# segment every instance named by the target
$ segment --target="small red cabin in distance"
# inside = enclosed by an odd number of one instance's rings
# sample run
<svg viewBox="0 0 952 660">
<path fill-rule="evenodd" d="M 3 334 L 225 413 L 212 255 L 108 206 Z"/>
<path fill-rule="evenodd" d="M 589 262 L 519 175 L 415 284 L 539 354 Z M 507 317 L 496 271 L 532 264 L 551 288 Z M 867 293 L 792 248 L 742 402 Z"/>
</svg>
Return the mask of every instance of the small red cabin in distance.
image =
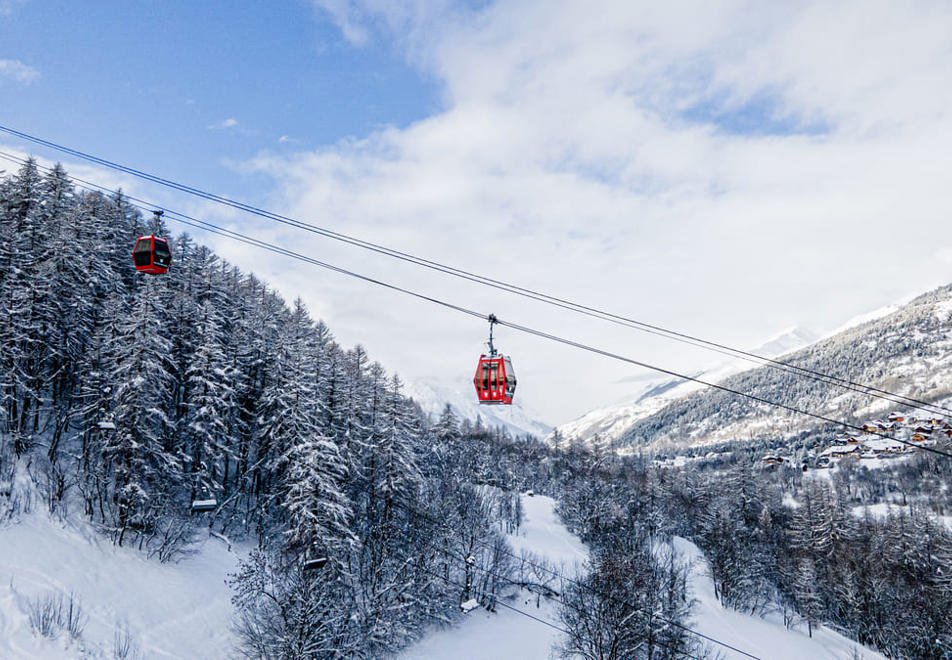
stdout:
<svg viewBox="0 0 952 660">
<path fill-rule="evenodd" d="M 166 274 L 172 259 L 170 248 L 166 239 L 151 235 L 138 237 L 133 252 L 134 265 L 137 271 L 152 274 Z"/>
<path fill-rule="evenodd" d="M 516 379 L 510 358 L 504 355 L 488 356 L 484 354 L 480 357 L 474 380 L 479 404 L 512 404 L 513 397 L 516 387 Z"/>
</svg>

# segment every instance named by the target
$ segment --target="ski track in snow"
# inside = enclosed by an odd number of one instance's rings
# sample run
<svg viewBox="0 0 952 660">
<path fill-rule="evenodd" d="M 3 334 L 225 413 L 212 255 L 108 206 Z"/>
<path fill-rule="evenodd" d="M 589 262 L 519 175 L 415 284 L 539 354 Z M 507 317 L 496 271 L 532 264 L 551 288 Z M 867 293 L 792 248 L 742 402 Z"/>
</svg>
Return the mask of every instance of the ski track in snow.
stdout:
<svg viewBox="0 0 952 660">
<path fill-rule="evenodd" d="M 564 526 L 555 512 L 555 500 L 545 496 L 530 496 L 523 494 L 521 498 L 525 519 L 523 524 L 516 534 L 507 536 L 515 555 L 524 550 L 557 565 L 561 565 L 560 572 L 574 573 L 574 564 L 586 561 L 588 557 L 588 550 L 578 537 L 570 533 Z"/>
<path fill-rule="evenodd" d="M 113 641 L 117 626 L 126 624 L 142 658 L 235 658 L 233 637 L 230 627 L 232 614 L 231 593 L 225 582 L 228 573 L 235 571 L 238 558 L 219 541 L 211 538 L 201 542 L 195 554 L 175 564 L 162 564 L 131 548 L 117 548 L 93 530 L 84 520 L 63 524 L 40 511 L 22 516 L 20 522 L 0 527 L 0 659 L 112 657 Z M 59 593 L 66 597 L 71 592 L 77 596 L 88 621 L 80 641 L 70 641 L 65 633 L 53 640 L 32 635 L 26 606 L 30 599 Z"/>
</svg>

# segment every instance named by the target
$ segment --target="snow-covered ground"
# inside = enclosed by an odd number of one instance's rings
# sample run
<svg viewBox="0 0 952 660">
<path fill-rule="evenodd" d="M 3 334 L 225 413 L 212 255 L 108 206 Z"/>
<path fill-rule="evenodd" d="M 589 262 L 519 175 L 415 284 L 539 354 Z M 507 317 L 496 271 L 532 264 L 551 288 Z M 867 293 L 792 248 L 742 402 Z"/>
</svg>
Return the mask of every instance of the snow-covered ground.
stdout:
<svg viewBox="0 0 952 660">
<path fill-rule="evenodd" d="M 585 562 L 588 557 L 588 551 L 585 545 L 565 528 L 555 512 L 555 500 L 549 497 L 537 495 L 533 496 L 523 494 L 521 498 L 525 519 L 520 529 L 514 534 L 508 537 L 509 543 L 517 554 L 524 550 L 556 565 L 556 570 L 562 573 L 575 574 L 575 564 Z"/>
<path fill-rule="evenodd" d="M 112 658 L 115 633 L 127 629 L 140 658 L 235 658 L 231 621 L 230 592 L 225 582 L 228 574 L 235 571 L 238 557 L 219 540 L 211 537 L 200 544 L 195 555 L 175 564 L 161 564 L 132 549 L 115 547 L 83 521 L 63 523 L 40 511 L 21 516 L 20 522 L 0 527 L 0 657 L 4 660 L 35 659 Z M 460 626 L 436 631 L 402 655 L 406 658 L 547 658 L 552 645 L 559 641 L 560 631 L 501 606 L 495 615 L 478 608 L 469 613 Z M 522 496 L 526 519 L 521 529 L 509 538 L 516 553 L 525 550 L 569 573 L 588 556 L 584 545 L 562 526 L 554 512 L 554 501 L 546 496 Z M 28 600 L 73 592 L 89 620 L 80 639 L 71 641 L 65 632 L 52 640 L 32 634 L 28 616 Z M 557 603 L 522 591 L 506 604 L 558 626 Z"/>
<path fill-rule="evenodd" d="M 782 660 L 827 660 L 845 660 L 853 657 L 854 647 L 863 660 L 885 659 L 885 657 L 823 627 L 814 630 L 812 638 L 808 636 L 805 624 L 794 630 L 787 630 L 778 617 L 757 618 L 722 607 L 716 597 L 706 560 L 698 547 L 686 539 L 674 537 L 673 546 L 690 566 L 689 589 L 696 602 L 689 625 L 692 629 L 760 658 Z M 709 643 L 709 648 L 726 660 L 748 657 L 722 646 Z"/>
<path fill-rule="evenodd" d="M 77 522 L 65 523 L 52 519 L 42 510 L 21 516 L 19 523 L 0 525 L 0 659 L 112 658 L 116 634 L 130 639 L 141 658 L 234 658 L 234 641 L 230 628 L 231 614 L 230 591 L 225 582 L 228 573 L 234 572 L 238 557 L 219 540 L 211 537 L 200 543 L 196 554 L 175 564 L 161 564 L 130 548 L 117 548 L 89 527 L 81 517 L 74 517 Z M 89 620 L 80 638 L 71 641 L 65 632 L 54 640 L 32 634 L 28 616 L 29 600 L 73 592 Z"/>
<path fill-rule="evenodd" d="M 851 512 L 853 515 L 861 518 L 867 514 L 873 518 L 885 519 L 889 514 L 896 515 L 904 511 L 907 516 L 912 514 L 912 505 L 904 505 L 896 503 L 882 502 L 872 504 L 856 506 L 852 508 Z M 952 531 L 952 516 L 944 515 L 931 514 L 934 519 L 944 524 Z"/>
<path fill-rule="evenodd" d="M 559 631 L 512 610 L 500 606 L 497 613 L 491 613 L 482 608 L 472 610 L 460 625 L 436 630 L 398 656 L 404 660 L 433 660 L 450 659 L 454 660 L 543 659 L 549 658 L 552 646 L 558 642 L 562 635 Z M 506 603 L 534 616 L 559 626 L 556 602 L 544 599 L 536 607 L 536 596 L 524 593 L 514 600 Z"/>
<path fill-rule="evenodd" d="M 692 542 L 676 537 L 672 545 L 690 567 L 689 588 L 696 602 L 689 626 L 695 630 L 760 658 L 800 660 L 804 659 L 831 660 L 853 658 L 854 647 L 865 660 L 884 659 L 881 655 L 857 644 L 833 631 L 820 627 L 810 639 L 805 624 L 793 630 L 787 630 L 778 617 L 757 618 L 723 608 L 715 597 L 713 586 L 703 554 Z M 495 614 L 479 608 L 467 614 L 462 623 L 454 627 L 437 629 L 399 656 L 405 660 L 450 658 L 462 660 L 513 658 L 542 660 L 550 657 L 553 645 L 559 643 L 562 633 L 516 612 L 502 608 Z M 561 525 L 554 512 L 554 501 L 546 497 L 522 497 L 526 512 L 526 522 L 517 536 L 509 537 L 515 551 L 525 549 L 556 563 L 563 563 L 563 571 L 587 556 L 584 545 Z M 558 625 L 558 602 L 541 599 L 537 602 L 536 596 L 524 592 L 507 603 L 533 616 Z M 747 657 L 723 646 L 706 642 L 710 651 L 724 660 Z"/>
<path fill-rule="evenodd" d="M 495 614 L 481 608 L 473 609 L 458 626 L 437 629 L 400 655 L 405 660 L 431 660 L 445 658 L 468 660 L 511 658 L 515 659 L 548 658 L 553 645 L 560 641 L 562 633 L 546 624 L 504 607 L 499 607 Z M 522 528 L 508 539 L 516 554 L 524 550 L 532 553 L 538 558 L 553 563 L 558 571 L 574 575 L 576 563 L 585 561 L 587 554 L 585 546 L 560 523 L 554 511 L 555 501 L 549 497 L 523 495 L 522 500 L 525 516 Z M 532 616 L 558 626 L 558 603 L 522 590 L 515 598 L 503 602 Z"/>
<path fill-rule="evenodd" d="M 232 611 L 226 577 L 235 570 L 238 557 L 215 537 L 202 542 L 194 556 L 174 564 L 160 564 L 129 548 L 117 548 L 82 522 L 65 524 L 39 511 L 22 516 L 19 522 L 0 527 L 0 659 L 112 658 L 115 635 L 127 628 L 140 658 L 234 658 L 234 640 L 230 627 Z M 438 628 L 399 656 L 405 659 L 547 658 L 563 634 L 544 622 L 559 626 L 558 603 L 523 590 L 504 602 L 526 614 L 500 606 L 495 614 L 476 607 L 457 626 Z M 855 643 L 822 627 L 809 639 L 805 627 L 788 631 L 776 617 L 762 619 L 723 609 L 716 599 L 702 552 L 687 540 L 676 538 L 673 545 L 691 567 L 689 584 L 695 604 L 690 627 L 761 658 L 851 658 Z M 525 523 L 509 540 L 516 554 L 524 550 L 556 566 L 564 574 L 573 575 L 588 556 L 585 546 L 558 521 L 551 497 L 522 495 Z M 72 641 L 65 633 L 52 640 L 32 634 L 28 615 L 30 599 L 73 592 L 89 619 L 81 638 Z M 745 657 L 721 646 L 709 645 L 722 659 Z M 882 656 L 859 646 L 859 656 L 871 660 Z"/>
</svg>

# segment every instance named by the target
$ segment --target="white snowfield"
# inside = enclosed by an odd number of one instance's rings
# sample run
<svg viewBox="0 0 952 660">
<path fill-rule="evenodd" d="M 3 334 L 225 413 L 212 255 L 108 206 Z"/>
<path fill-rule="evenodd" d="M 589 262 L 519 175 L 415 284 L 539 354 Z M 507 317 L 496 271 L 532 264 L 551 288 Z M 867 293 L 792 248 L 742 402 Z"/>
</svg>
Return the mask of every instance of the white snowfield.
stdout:
<svg viewBox="0 0 952 660">
<path fill-rule="evenodd" d="M 0 526 L 0 659 L 36 659 L 112 658 L 117 630 L 127 630 L 140 658 L 197 658 L 210 659 L 235 657 L 231 621 L 230 591 L 225 582 L 228 573 L 235 571 L 238 558 L 220 540 L 212 538 L 202 542 L 195 555 L 174 564 L 162 564 L 131 548 L 119 548 L 90 528 L 81 516 L 71 517 L 76 522 L 65 524 L 51 518 L 42 510 L 22 516 L 19 523 Z M 30 599 L 60 594 L 66 597 L 72 591 L 89 619 L 81 636 L 73 641 L 65 631 L 55 640 L 33 634 L 28 617 Z"/>
<path fill-rule="evenodd" d="M 561 567 L 555 570 L 575 575 L 575 565 L 583 563 L 588 559 L 588 550 L 578 537 L 568 531 L 558 517 L 555 511 L 556 501 L 547 496 L 522 494 L 521 499 L 524 512 L 524 523 L 518 532 L 508 536 L 508 540 L 515 554 L 519 554 L 524 550 L 542 559 Z"/>
<path fill-rule="evenodd" d="M 895 516 L 904 513 L 908 516 L 912 515 L 912 504 L 903 505 L 898 503 L 882 502 L 878 503 L 854 506 L 851 510 L 852 515 L 861 518 L 867 515 L 882 520 L 891 514 Z M 935 520 L 945 525 L 952 531 L 952 516 L 944 515 L 931 514 Z"/>
</svg>

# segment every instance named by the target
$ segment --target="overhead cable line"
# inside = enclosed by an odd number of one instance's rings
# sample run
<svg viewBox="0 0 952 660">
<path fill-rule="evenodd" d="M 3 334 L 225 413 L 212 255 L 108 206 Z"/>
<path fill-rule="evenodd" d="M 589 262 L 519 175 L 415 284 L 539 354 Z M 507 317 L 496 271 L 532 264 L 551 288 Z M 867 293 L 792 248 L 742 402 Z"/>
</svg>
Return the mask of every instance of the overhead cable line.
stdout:
<svg viewBox="0 0 952 660">
<path fill-rule="evenodd" d="M 509 604 L 497 598 L 494 603 L 526 617 L 561 632 L 566 635 L 571 636 L 572 634 L 569 630 L 559 625 L 525 611 Z M 461 589 L 467 588 L 463 584 L 423 567 L 419 567 L 421 571 L 430 575 L 438 578 L 451 585 Z M 701 660 L 698 657 L 687 652 L 674 649 L 669 645 L 659 640 L 653 640 L 653 644 L 659 647 L 667 649 L 676 653 L 680 656 L 694 660 Z M 644 646 L 645 642 L 642 642 L 637 648 Z"/>
<path fill-rule="evenodd" d="M 599 355 L 705 386 L 771 406 L 780 408 L 838 426 L 891 440 L 907 446 L 950 458 L 952 454 L 933 447 L 891 437 L 876 431 L 870 432 L 858 425 L 739 390 L 717 383 L 638 360 L 580 342 L 498 318 L 495 323 L 518 331 Z M 489 315 L 340 267 L 265 241 L 174 211 L 165 209 L 166 216 L 182 224 L 223 236 L 285 256 L 308 263 L 429 302 L 481 319 L 487 319 Z M 127 195 L 127 199 L 139 202 L 144 210 L 155 207 Z M 104 187 L 92 184 L 98 192 Z"/>
<path fill-rule="evenodd" d="M 594 594 L 643 612 L 643 608 L 630 601 L 605 592 L 588 585 L 544 565 L 532 561 L 505 548 L 499 548 L 484 540 L 477 538 L 475 542 L 493 551 L 497 550 L 517 560 L 563 581 L 585 589 Z M 700 632 L 678 622 L 656 614 L 655 618 L 662 622 L 676 627 L 696 636 L 753 659 L 760 660 L 760 658 L 724 642 Z M 397 506 L 439 528 L 448 530 L 440 521 L 408 504 L 394 499 Z M 441 549 L 435 548 L 441 552 L 449 552 Z M 494 574 L 498 578 L 502 578 L 498 574 Z"/>
<path fill-rule="evenodd" d="M 560 626 L 549 621 L 533 615 L 506 603 L 502 599 L 497 599 L 496 603 L 504 607 L 565 634 L 570 635 L 570 631 Z M 436 572 L 420 566 L 420 570 L 430 575 L 438 578 L 446 582 L 451 585 L 463 589 L 467 588 L 463 584 L 444 576 Z"/>
<path fill-rule="evenodd" d="M 164 217 L 176 222 L 267 250 L 280 255 L 286 256 L 371 283 L 461 312 L 482 319 L 487 317 L 478 312 L 422 294 L 346 269 L 313 258 L 265 241 L 198 219 L 186 214 L 164 208 Z M 148 212 L 157 206 L 131 195 L 123 196 L 141 210 Z M 80 182 L 80 186 L 89 191 L 102 192 L 109 192 L 109 188 L 84 181 L 76 177 L 70 176 L 72 180 Z M 0 157 L 7 157 L 1 151 Z"/>
<path fill-rule="evenodd" d="M 123 165 L 1 125 L 0 130 L 16 137 L 176 190 L 322 236 L 466 280 L 491 287 L 613 323 L 785 372 L 792 373 L 851 391 L 929 412 L 952 415 L 952 409 L 939 405 L 798 365 L 767 357 L 723 344 L 609 312 L 453 267 L 292 218 Z"/>
</svg>

